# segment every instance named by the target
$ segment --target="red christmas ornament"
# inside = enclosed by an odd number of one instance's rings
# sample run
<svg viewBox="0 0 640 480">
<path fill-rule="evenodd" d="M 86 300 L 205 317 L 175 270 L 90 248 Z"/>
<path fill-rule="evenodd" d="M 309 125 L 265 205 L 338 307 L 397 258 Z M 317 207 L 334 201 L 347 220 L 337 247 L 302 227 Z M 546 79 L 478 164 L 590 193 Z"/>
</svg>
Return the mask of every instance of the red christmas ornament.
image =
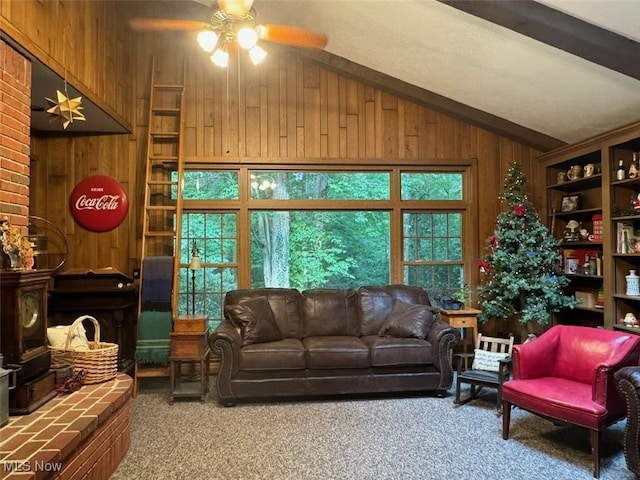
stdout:
<svg viewBox="0 0 640 480">
<path fill-rule="evenodd" d="M 513 210 L 516 215 L 516 216 L 521 217 L 525 214 L 527 210 L 525 206 L 523 205 L 517 205 L 513 207 Z"/>
<path fill-rule="evenodd" d="M 491 269 L 490 264 L 486 261 L 483 259 L 478 259 L 477 262 L 478 265 L 481 273 L 489 273 Z"/>
</svg>

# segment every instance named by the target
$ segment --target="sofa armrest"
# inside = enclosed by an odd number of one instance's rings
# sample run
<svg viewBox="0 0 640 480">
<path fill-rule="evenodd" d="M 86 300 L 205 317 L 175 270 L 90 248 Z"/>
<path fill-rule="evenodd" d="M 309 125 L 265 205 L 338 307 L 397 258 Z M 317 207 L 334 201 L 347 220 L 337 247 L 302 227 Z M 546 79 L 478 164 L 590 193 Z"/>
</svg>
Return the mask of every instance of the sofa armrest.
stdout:
<svg viewBox="0 0 640 480">
<path fill-rule="evenodd" d="M 241 335 L 237 328 L 229 321 L 223 320 L 220 324 L 209 337 L 209 344 L 212 350 L 220 356 L 220 365 L 217 377 L 218 396 L 222 399 L 233 397 L 231 389 L 231 379 L 237 375 L 241 345 Z"/>
<path fill-rule="evenodd" d="M 441 373 L 441 381 L 440 390 L 447 390 L 453 384 L 453 370 L 449 353 L 453 346 L 461 340 L 460 332 L 455 328 L 452 327 L 447 323 L 437 318 L 434 321 L 427 335 L 426 340 L 433 346 L 434 356 L 434 364 Z"/>
<path fill-rule="evenodd" d="M 640 477 L 640 366 L 632 366 L 619 369 L 614 375 L 618 389 L 625 399 L 627 410 L 627 425 L 625 430 L 624 443 L 624 447 L 625 457 L 628 468 Z"/>
</svg>

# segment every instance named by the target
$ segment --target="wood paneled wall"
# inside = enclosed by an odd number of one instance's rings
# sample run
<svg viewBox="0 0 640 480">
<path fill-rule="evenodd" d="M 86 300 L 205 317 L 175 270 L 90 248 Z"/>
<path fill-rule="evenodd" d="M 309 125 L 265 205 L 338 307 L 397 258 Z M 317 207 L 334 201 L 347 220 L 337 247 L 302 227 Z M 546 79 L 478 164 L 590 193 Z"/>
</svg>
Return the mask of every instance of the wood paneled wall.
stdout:
<svg viewBox="0 0 640 480">
<path fill-rule="evenodd" d="M 125 73 L 116 67 L 104 75 L 90 74 L 80 67 L 87 56 L 85 50 L 74 51 L 72 63 L 81 80 L 107 99 L 111 86 L 105 83 L 120 85 L 132 82 L 134 98 L 129 106 L 126 94 L 113 107 L 134 112 L 132 136 L 45 138 L 34 140 L 37 169 L 31 184 L 37 187 L 32 198 L 33 210 L 62 226 L 71 240 L 70 268 L 113 266 L 129 274 L 139 265 L 144 171 L 149 99 L 151 56 L 156 56 L 157 83 L 175 83 L 181 80 L 183 61 L 187 59 L 185 154 L 189 161 L 216 164 L 248 163 L 279 164 L 474 165 L 475 174 L 471 187 L 477 194 L 477 230 L 467 260 L 474 265 L 495 225 L 495 219 L 501 208 L 498 198 L 508 166 L 513 160 L 520 161 L 527 176 L 532 202 L 541 208 L 545 203 L 542 169 L 535 160 L 539 151 L 432 109 L 409 102 L 393 94 L 372 87 L 363 82 L 341 76 L 295 54 L 295 50 L 268 45 L 269 56 L 261 66 L 251 66 L 247 61 L 233 62 L 227 70 L 215 67 L 197 45 L 194 34 L 146 33 L 135 35 L 125 47 L 131 51 L 133 67 Z M 96 173 L 110 174 L 126 185 L 130 197 L 131 210 L 125 223 L 112 232 L 97 234 L 85 231 L 73 223 L 66 204 L 73 186 L 84 177 Z M 136 2 L 136 14 L 142 14 L 155 2 Z M 69 13 L 75 9 L 76 2 L 56 2 Z M 118 26 L 108 38 L 114 41 L 121 31 Z M 104 34 L 97 34 L 97 45 L 104 45 Z M 81 6 L 80 15 L 90 15 Z M 117 41 L 128 41 L 124 33 Z"/>
<path fill-rule="evenodd" d="M 26 0 L 3 0 L 0 4 L 0 29 L 28 52 L 47 65 L 100 107 L 125 126 L 132 123 L 132 107 L 131 48 L 134 43 L 134 34 L 128 27 L 127 20 L 129 16 L 130 2 L 124 1 Z"/>
</svg>

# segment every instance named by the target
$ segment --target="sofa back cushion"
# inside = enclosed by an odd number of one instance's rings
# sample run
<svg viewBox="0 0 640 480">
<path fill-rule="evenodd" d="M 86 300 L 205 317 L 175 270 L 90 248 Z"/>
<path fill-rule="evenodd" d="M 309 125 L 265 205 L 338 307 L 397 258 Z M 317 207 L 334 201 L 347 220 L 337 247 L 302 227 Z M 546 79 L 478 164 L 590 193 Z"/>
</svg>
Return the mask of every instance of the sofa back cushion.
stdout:
<svg viewBox="0 0 640 480">
<path fill-rule="evenodd" d="M 256 289 L 236 290 L 227 293 L 225 297 L 225 308 L 229 305 L 235 305 L 264 296 L 267 299 L 279 330 L 283 338 L 302 338 L 302 322 L 300 312 L 300 293 L 297 289 L 274 288 L 260 288 Z M 232 318 L 227 319 L 233 322 Z M 242 325 L 235 325 L 240 328 Z"/>
<path fill-rule="evenodd" d="M 312 289 L 301 292 L 301 311 L 304 337 L 321 336 L 360 336 L 360 326 L 358 316 L 356 291 L 348 289 Z"/>
<path fill-rule="evenodd" d="M 357 290 L 358 298 L 358 312 L 360 320 L 361 333 L 363 336 L 370 335 L 377 335 L 393 308 L 393 304 L 397 300 L 410 304 L 431 305 L 427 292 L 423 288 L 403 285 L 389 285 L 387 286 L 365 286 L 361 287 Z"/>
<path fill-rule="evenodd" d="M 259 343 L 266 343 L 281 340 L 282 336 L 277 325 L 268 301 L 266 297 L 257 297 L 257 298 L 244 301 L 238 304 L 224 306 L 224 313 L 226 317 L 231 319 L 234 324 L 240 326 L 243 346 Z"/>
</svg>

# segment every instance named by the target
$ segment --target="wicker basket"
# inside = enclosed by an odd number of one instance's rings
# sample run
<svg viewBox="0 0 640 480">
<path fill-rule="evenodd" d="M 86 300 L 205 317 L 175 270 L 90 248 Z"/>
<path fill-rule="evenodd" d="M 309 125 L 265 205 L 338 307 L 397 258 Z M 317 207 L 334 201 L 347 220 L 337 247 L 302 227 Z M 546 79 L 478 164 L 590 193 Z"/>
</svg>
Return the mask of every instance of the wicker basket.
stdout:
<svg viewBox="0 0 640 480">
<path fill-rule="evenodd" d="M 70 327 L 67 335 L 67 339 L 64 348 L 57 348 L 49 347 L 52 355 L 52 363 L 56 364 L 65 363 L 72 364 L 74 373 L 81 370 L 85 372 L 84 384 L 92 384 L 104 382 L 113 379 L 116 375 L 117 371 L 118 351 L 118 345 L 113 343 L 100 342 L 100 327 L 98 322 L 93 316 L 85 315 L 76 319 Z M 85 320 L 89 320 L 93 323 L 95 331 L 94 340 L 89 343 L 89 350 L 72 350 L 70 346 L 75 328 Z"/>
</svg>

